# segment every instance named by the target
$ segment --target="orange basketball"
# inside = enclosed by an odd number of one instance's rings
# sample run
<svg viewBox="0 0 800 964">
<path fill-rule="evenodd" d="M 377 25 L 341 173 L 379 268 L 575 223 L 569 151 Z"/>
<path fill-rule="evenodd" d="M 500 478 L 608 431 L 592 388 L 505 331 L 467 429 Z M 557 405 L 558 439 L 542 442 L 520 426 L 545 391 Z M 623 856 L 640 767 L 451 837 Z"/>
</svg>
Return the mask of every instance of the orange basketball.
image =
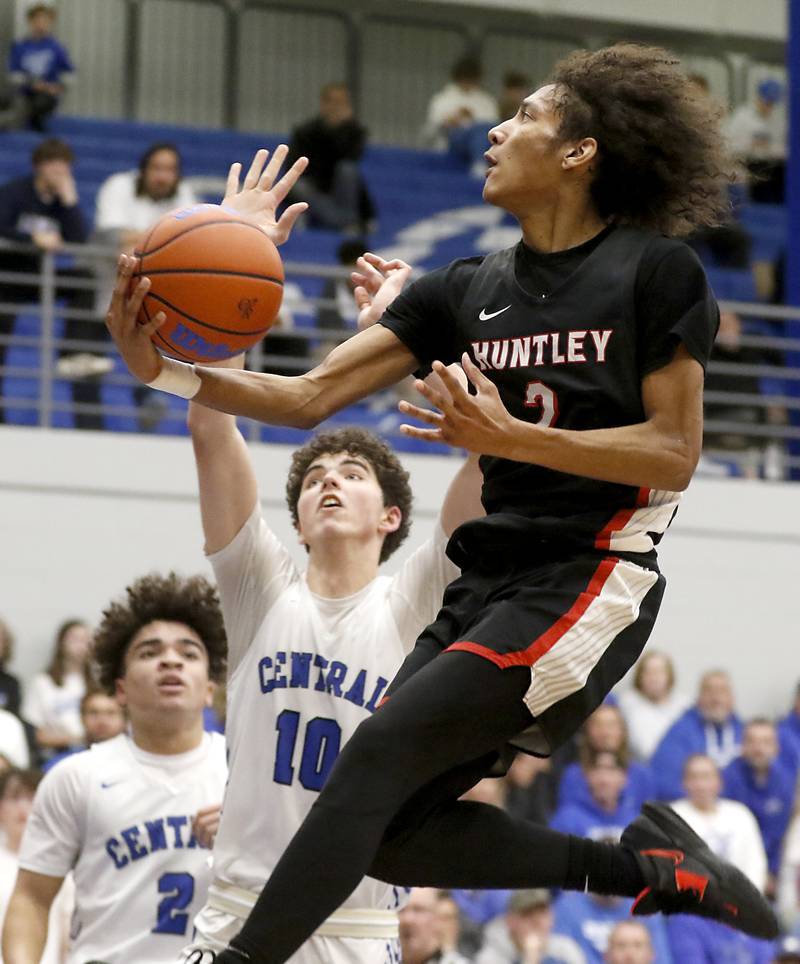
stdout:
<svg viewBox="0 0 800 964">
<path fill-rule="evenodd" d="M 182 360 L 202 363 L 229 358 L 251 347 L 265 335 L 277 316 L 282 299 L 284 272 L 277 248 L 258 227 L 243 219 L 235 212 L 214 204 L 200 204 L 169 213 L 159 220 L 133 255 L 139 260 L 131 280 L 134 285 L 141 275 L 151 279 L 151 287 L 142 305 L 138 320 L 144 324 L 162 310 L 168 319 L 153 336 L 154 343 L 164 352 Z"/>
</svg>

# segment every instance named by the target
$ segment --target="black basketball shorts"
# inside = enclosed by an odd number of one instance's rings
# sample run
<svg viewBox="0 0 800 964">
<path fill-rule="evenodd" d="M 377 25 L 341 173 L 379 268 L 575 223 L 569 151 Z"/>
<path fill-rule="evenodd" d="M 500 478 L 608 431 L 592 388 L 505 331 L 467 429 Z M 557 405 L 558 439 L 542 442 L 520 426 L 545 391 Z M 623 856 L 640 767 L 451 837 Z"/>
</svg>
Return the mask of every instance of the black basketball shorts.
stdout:
<svg viewBox="0 0 800 964">
<path fill-rule="evenodd" d="M 389 688 L 387 698 L 429 660 L 455 652 L 470 652 L 490 661 L 501 669 L 518 666 L 530 668 L 530 684 L 523 699 L 535 722 L 512 742 L 516 747 L 537 755 L 549 755 L 575 732 L 637 660 L 651 632 L 663 597 L 665 579 L 658 571 L 612 555 L 585 554 L 525 568 L 519 565 L 469 568 L 446 589 L 438 618 L 423 632 Z"/>
</svg>

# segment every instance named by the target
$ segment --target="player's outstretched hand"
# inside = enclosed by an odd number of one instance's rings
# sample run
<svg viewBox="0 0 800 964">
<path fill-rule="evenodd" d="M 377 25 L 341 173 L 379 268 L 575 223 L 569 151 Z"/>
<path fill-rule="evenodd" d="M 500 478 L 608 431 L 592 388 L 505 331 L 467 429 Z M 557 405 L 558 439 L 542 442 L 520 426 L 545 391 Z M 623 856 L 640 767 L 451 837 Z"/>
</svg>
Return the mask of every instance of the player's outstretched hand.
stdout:
<svg viewBox="0 0 800 964">
<path fill-rule="evenodd" d="M 358 270 L 351 273 L 351 277 L 354 283 L 354 296 L 359 313 L 357 323 L 360 331 L 376 323 L 390 304 L 401 291 L 410 276 L 412 269 L 410 265 L 398 259 L 387 261 L 374 254 L 367 252 L 357 260 Z"/>
<path fill-rule="evenodd" d="M 199 810 L 193 819 L 192 832 L 201 847 L 212 849 L 221 819 L 221 805 L 217 804 Z"/>
<path fill-rule="evenodd" d="M 278 219 L 277 210 L 308 165 L 308 158 L 301 157 L 278 179 L 278 174 L 288 154 L 288 147 L 282 143 L 274 151 L 268 164 L 269 151 L 261 148 L 255 155 L 241 187 L 240 180 L 242 165 L 237 162 L 232 165 L 229 171 L 223 204 L 254 223 L 277 245 L 283 244 L 289 237 L 297 219 L 309 206 L 304 202 L 292 203 Z"/>
<path fill-rule="evenodd" d="M 441 442 L 482 454 L 508 457 L 513 444 L 515 420 L 504 406 L 496 386 L 480 372 L 465 352 L 462 358 L 462 369 L 477 393 L 470 395 L 458 377 L 441 362 L 435 361 L 432 367 L 443 388 L 438 388 L 432 380 L 415 382 L 415 387 L 438 411 L 423 408 L 402 400 L 398 406 L 401 412 L 431 426 L 427 429 L 405 423 L 399 428 L 404 435 L 430 442 Z"/>
<path fill-rule="evenodd" d="M 150 280 L 141 277 L 131 292 L 131 279 L 136 259 L 123 254 L 118 261 L 116 281 L 106 318 L 106 325 L 123 359 L 132 375 L 146 384 L 157 378 L 162 368 L 162 360 L 151 339 L 151 335 L 166 321 L 166 315 L 159 311 L 147 324 L 139 324 L 137 317 L 145 296 L 150 287 Z"/>
</svg>

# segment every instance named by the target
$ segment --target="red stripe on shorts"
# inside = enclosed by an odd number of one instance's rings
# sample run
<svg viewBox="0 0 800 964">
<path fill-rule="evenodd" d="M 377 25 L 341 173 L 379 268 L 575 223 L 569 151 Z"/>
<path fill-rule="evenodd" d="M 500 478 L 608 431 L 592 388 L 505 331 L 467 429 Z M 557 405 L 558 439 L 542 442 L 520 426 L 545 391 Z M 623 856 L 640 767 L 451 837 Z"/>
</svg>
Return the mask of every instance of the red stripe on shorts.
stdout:
<svg viewBox="0 0 800 964">
<path fill-rule="evenodd" d="M 598 534 L 595 539 L 595 548 L 603 550 L 610 550 L 610 542 L 614 534 L 623 530 L 627 525 L 637 510 L 648 506 L 651 489 L 647 488 L 639 488 L 634 508 L 621 510 L 615 514 Z"/>
<path fill-rule="evenodd" d="M 568 611 L 563 615 L 547 630 L 538 637 L 524 650 L 501 654 L 481 644 L 470 641 L 459 641 L 448 647 L 444 652 L 457 651 L 470 652 L 488 659 L 500 668 L 506 668 L 517 665 L 531 666 L 551 649 L 582 617 L 590 605 L 600 594 L 619 560 L 614 557 L 608 557 L 601 562 L 593 574 L 586 589 L 582 591 Z"/>
</svg>

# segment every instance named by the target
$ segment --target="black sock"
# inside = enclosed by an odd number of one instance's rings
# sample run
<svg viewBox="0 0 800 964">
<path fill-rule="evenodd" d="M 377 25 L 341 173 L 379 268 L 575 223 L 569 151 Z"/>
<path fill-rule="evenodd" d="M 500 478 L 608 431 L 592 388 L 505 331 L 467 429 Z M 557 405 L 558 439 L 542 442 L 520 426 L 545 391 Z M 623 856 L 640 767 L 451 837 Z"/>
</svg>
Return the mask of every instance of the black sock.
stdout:
<svg viewBox="0 0 800 964">
<path fill-rule="evenodd" d="M 633 851 L 620 845 L 602 842 L 571 836 L 570 841 L 566 889 L 577 890 L 588 890 L 596 894 L 635 897 L 647 886 Z"/>
</svg>

